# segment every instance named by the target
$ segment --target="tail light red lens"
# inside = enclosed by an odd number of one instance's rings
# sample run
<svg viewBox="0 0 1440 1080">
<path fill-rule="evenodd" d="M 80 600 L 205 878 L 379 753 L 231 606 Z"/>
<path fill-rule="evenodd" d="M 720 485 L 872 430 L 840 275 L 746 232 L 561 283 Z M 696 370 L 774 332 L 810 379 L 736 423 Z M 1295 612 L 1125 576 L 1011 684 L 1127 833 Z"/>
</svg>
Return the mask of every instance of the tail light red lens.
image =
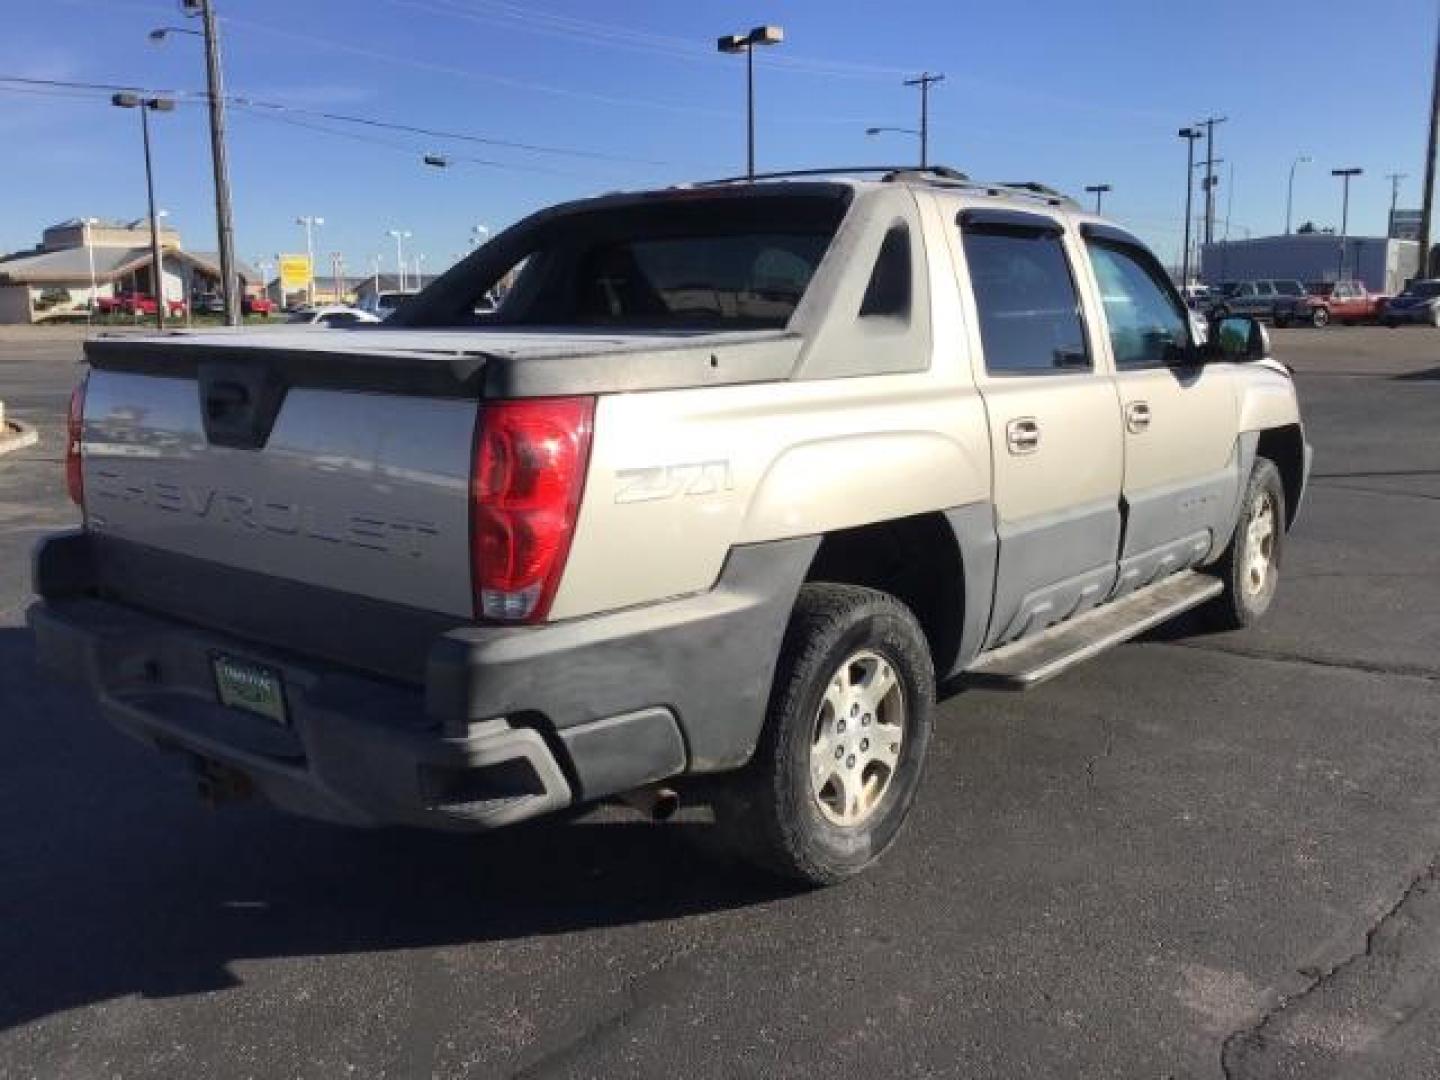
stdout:
<svg viewBox="0 0 1440 1080">
<path fill-rule="evenodd" d="M 83 434 L 83 415 L 87 381 L 83 379 L 72 391 L 67 418 L 67 437 L 65 459 L 66 483 L 69 496 L 76 505 L 83 507 L 84 499 L 81 446 Z"/>
<path fill-rule="evenodd" d="M 593 397 L 574 397 L 507 401 L 484 405 L 480 410 L 472 479 L 472 576 L 477 618 L 508 622 L 538 622 L 546 616 L 563 571 L 575 525 L 590 449 L 594 407 Z"/>
</svg>

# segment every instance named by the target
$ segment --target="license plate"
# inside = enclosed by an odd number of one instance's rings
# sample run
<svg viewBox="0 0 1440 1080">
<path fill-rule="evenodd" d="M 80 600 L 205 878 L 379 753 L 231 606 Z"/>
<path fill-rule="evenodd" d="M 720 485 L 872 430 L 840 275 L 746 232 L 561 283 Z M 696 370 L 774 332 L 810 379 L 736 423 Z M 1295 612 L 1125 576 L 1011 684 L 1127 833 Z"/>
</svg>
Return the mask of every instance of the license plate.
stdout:
<svg viewBox="0 0 1440 1080">
<path fill-rule="evenodd" d="M 265 666 L 217 654 L 212 661 L 219 701 L 224 705 L 255 713 L 283 726 L 289 725 L 281 678 L 278 672 Z"/>
</svg>

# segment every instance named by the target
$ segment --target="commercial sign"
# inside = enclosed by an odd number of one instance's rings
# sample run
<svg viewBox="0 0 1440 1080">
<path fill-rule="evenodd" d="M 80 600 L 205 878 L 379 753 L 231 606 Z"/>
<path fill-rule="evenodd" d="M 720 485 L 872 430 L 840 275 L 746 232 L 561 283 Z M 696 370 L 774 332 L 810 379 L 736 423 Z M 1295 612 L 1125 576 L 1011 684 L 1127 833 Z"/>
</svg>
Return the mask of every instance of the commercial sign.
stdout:
<svg viewBox="0 0 1440 1080">
<path fill-rule="evenodd" d="M 279 270 L 282 290 L 289 290 L 307 287 L 312 279 L 312 268 L 310 260 L 307 255 L 279 255 Z"/>
<path fill-rule="evenodd" d="M 1391 212 L 1388 236 L 1392 238 L 1406 240 L 1418 240 L 1421 215 L 1421 210 L 1404 210 L 1396 209 Z"/>
</svg>

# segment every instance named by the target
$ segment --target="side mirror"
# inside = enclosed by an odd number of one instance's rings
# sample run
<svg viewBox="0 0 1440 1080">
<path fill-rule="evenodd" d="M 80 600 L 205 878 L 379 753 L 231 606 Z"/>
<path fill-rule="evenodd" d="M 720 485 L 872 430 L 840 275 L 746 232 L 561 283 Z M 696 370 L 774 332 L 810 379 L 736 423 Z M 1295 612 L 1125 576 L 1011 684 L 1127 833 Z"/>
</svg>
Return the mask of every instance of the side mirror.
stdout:
<svg viewBox="0 0 1440 1080">
<path fill-rule="evenodd" d="M 1267 358 L 1271 355 L 1269 336 L 1263 324 L 1253 317 L 1232 315 L 1219 320 L 1213 325 L 1208 350 L 1212 359 L 1235 362 L 1252 361 Z"/>
</svg>

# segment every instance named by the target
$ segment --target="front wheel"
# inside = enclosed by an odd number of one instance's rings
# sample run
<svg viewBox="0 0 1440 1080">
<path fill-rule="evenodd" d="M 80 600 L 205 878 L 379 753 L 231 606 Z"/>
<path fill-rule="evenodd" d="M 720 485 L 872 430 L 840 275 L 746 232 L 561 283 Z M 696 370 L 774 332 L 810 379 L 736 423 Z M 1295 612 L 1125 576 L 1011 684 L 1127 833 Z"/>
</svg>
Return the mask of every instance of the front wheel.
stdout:
<svg viewBox="0 0 1440 1080">
<path fill-rule="evenodd" d="M 911 610 L 888 594 L 856 586 L 818 583 L 802 587 L 782 647 L 763 734 L 749 766 L 723 781 L 716 803 L 717 821 L 743 855 L 777 873 L 815 886 L 834 883 L 856 874 L 878 858 L 895 840 L 913 803 L 931 733 L 935 676 L 927 641 Z"/>
<path fill-rule="evenodd" d="M 1313 327 L 1318 328 L 1322 328 L 1328 325 L 1330 321 L 1330 313 L 1325 307 L 1315 307 L 1310 314 L 1310 322 Z"/>
<path fill-rule="evenodd" d="M 1229 545 L 1214 569 L 1224 584 L 1224 591 L 1210 603 L 1209 612 L 1217 629 L 1240 629 L 1251 625 L 1267 612 L 1273 602 L 1277 587 L 1285 531 L 1286 503 L 1279 470 L 1269 459 L 1257 457 L 1242 500 L 1239 517 Z"/>
</svg>

